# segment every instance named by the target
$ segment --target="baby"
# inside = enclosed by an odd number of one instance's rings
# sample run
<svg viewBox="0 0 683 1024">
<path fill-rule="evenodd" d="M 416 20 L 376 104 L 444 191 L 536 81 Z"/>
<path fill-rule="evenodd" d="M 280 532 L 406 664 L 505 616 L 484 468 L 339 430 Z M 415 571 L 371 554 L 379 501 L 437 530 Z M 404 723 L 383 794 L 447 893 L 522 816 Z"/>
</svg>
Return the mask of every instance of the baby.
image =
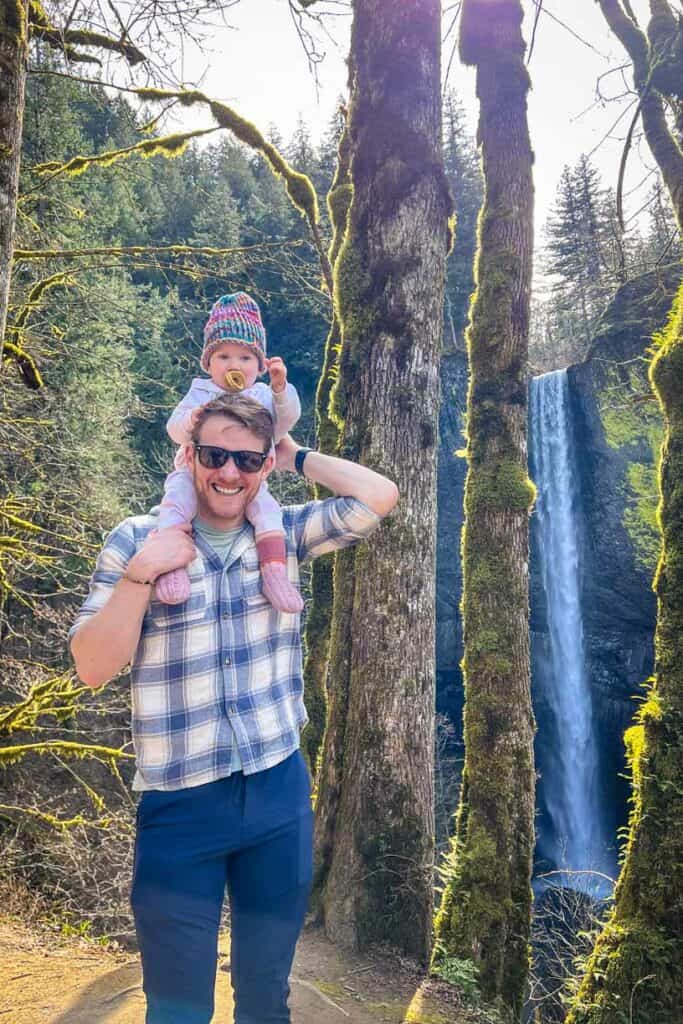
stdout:
<svg viewBox="0 0 683 1024">
<path fill-rule="evenodd" d="M 290 431 L 299 418 L 301 410 L 297 391 L 287 380 L 286 366 L 280 357 L 266 358 L 266 336 L 258 304 L 243 291 L 221 297 L 213 306 L 204 329 L 204 346 L 199 365 L 211 378 L 195 378 L 189 391 L 176 408 L 167 423 L 167 430 L 172 440 L 180 446 L 175 458 L 175 469 L 166 479 L 159 519 L 159 530 L 190 522 L 197 513 L 197 503 L 192 474 L 185 460 L 184 446 L 191 443 L 191 431 L 200 408 L 223 393 L 239 391 L 261 403 L 273 415 L 275 443 Z M 277 610 L 291 613 L 301 611 L 303 604 L 300 594 L 289 580 L 286 569 L 286 550 L 281 509 L 264 482 L 244 513 L 254 529 L 264 595 Z M 183 568 L 162 575 L 156 582 L 156 598 L 164 603 L 175 604 L 186 601 L 191 593 L 188 572 Z M 267 370 L 270 376 L 270 386 L 255 379 Z"/>
</svg>

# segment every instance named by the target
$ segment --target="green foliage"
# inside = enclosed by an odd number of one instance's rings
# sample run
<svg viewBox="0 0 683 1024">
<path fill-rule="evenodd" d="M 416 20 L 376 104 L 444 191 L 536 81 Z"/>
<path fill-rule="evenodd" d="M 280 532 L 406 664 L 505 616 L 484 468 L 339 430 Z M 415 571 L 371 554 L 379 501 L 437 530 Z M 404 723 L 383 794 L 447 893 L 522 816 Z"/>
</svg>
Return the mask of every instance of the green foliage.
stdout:
<svg viewBox="0 0 683 1024">
<path fill-rule="evenodd" d="M 431 968 L 431 972 L 459 989 L 466 1003 L 475 1006 L 479 1004 L 481 997 L 479 986 L 479 968 L 473 961 L 461 959 L 447 955 L 438 942 L 435 946 L 434 955 Z"/>
</svg>

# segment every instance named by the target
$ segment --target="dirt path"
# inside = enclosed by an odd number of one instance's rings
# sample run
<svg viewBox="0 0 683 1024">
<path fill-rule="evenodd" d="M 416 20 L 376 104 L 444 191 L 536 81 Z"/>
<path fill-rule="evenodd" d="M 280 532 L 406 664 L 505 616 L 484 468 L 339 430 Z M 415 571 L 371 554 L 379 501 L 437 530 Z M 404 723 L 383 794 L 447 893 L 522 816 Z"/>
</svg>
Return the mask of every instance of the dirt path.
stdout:
<svg viewBox="0 0 683 1024">
<path fill-rule="evenodd" d="M 130 954 L 108 952 L 86 941 L 58 938 L 48 932 L 33 932 L 18 923 L 0 918 L 0 1024 L 144 1024 L 144 1005 L 138 959 Z M 422 977 L 398 960 L 379 958 L 365 959 L 342 956 L 317 929 L 308 929 L 300 941 L 291 982 L 292 1024 L 451 1024 L 473 1024 L 486 1021 L 483 1015 L 462 1011 L 455 989 L 446 985 L 422 984 Z M 214 1024 L 232 1024 L 232 1002 L 229 975 L 229 937 L 221 942 Z"/>
</svg>

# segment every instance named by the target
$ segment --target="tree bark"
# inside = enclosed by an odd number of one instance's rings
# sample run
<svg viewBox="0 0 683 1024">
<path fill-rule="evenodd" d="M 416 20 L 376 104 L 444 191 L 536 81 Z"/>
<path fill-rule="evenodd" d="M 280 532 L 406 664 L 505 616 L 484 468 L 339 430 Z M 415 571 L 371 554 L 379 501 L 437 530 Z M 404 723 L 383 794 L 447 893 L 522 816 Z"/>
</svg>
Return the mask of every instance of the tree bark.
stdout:
<svg viewBox="0 0 683 1024">
<path fill-rule="evenodd" d="M 1 368 L 7 317 L 17 205 L 23 117 L 25 98 L 25 84 L 28 49 L 27 0 L 3 0 L 0 10 L 0 364 Z"/>
<path fill-rule="evenodd" d="M 307 653 L 304 668 L 304 678 L 306 705 L 310 720 L 303 737 L 303 750 L 312 773 L 316 773 L 327 717 L 327 672 L 333 597 L 333 576 L 334 556 L 330 554 L 314 560 L 311 579 L 312 599 L 306 623 L 305 636 Z M 318 450 L 331 455 L 338 454 L 340 427 L 330 414 L 330 394 L 338 373 L 341 342 L 341 327 L 337 311 L 333 304 L 333 317 L 326 343 L 323 366 L 316 396 L 316 437 Z M 336 173 L 327 198 L 327 203 L 333 234 L 328 257 L 330 267 L 334 269 L 346 231 L 352 191 L 350 179 L 350 158 L 348 132 L 345 128 L 339 143 Z M 326 497 L 325 489 L 315 486 L 316 498 Z"/>
<path fill-rule="evenodd" d="M 683 662 L 683 287 L 682 283 L 666 330 L 655 341 L 655 353 L 649 375 L 663 411 L 666 428 L 659 469 L 660 503 L 657 511 L 663 542 L 654 584 L 658 599 L 654 676 L 626 741 L 633 782 L 633 802 L 625 858 L 616 889 L 614 909 L 596 943 L 583 980 L 567 1019 L 567 1024 L 673 1024 L 679 1021 L 683 978 Z M 669 128 L 664 113 L 664 100 L 675 106 L 683 81 L 683 52 L 680 48 L 680 28 L 667 3 L 650 1 L 652 16 L 646 37 L 616 0 L 599 0 L 606 20 L 633 59 L 635 85 L 640 97 L 645 134 L 671 196 L 679 227 L 683 231 L 683 153 L 674 129 Z M 671 78 L 661 74 L 662 67 L 674 65 L 678 53 L 679 72 Z"/>
<path fill-rule="evenodd" d="M 319 785 L 316 831 L 317 897 L 327 934 L 344 946 L 357 949 L 385 941 L 424 963 L 429 955 L 431 928 L 433 839 L 433 769 L 436 467 L 439 392 L 438 375 L 450 200 L 444 172 L 441 135 L 439 0 L 355 0 L 350 59 L 349 137 L 353 194 L 345 238 L 335 268 L 335 301 L 342 334 L 341 365 L 332 398 L 334 416 L 341 429 L 340 452 L 395 478 L 402 496 L 398 510 L 368 543 L 342 553 L 335 562 L 333 615 L 328 680 L 329 713 Z"/>
<path fill-rule="evenodd" d="M 531 704 L 528 622 L 528 518 L 535 491 L 527 473 L 527 355 L 533 225 L 532 155 L 525 106 L 530 81 L 523 63 L 522 12 L 520 0 L 464 0 L 460 44 L 463 61 L 476 66 L 480 113 L 478 135 L 483 161 L 485 197 L 480 217 L 475 296 L 467 336 L 470 364 L 467 424 L 468 471 L 465 492 L 463 603 L 465 706 L 465 769 L 455 834 L 445 868 L 446 883 L 436 921 L 435 970 L 450 956 L 478 963 L 480 987 L 486 1000 L 500 1002 L 518 1017 L 522 1007 L 528 966 L 534 821 L 533 713 Z"/>
</svg>

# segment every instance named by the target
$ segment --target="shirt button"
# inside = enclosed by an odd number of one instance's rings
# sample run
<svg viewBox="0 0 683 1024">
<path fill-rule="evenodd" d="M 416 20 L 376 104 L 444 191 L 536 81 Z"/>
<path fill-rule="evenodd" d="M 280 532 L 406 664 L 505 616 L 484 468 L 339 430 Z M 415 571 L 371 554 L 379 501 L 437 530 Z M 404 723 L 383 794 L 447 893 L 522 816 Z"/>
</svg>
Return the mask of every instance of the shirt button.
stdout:
<svg viewBox="0 0 683 1024">
<path fill-rule="evenodd" d="M 228 655 L 226 658 L 225 656 L 225 664 L 226 666 L 230 666 L 232 663 L 231 659 Z"/>
<path fill-rule="evenodd" d="M 228 710 L 230 714 L 236 714 L 237 712 L 237 706 L 234 702 L 228 705 Z"/>
</svg>

